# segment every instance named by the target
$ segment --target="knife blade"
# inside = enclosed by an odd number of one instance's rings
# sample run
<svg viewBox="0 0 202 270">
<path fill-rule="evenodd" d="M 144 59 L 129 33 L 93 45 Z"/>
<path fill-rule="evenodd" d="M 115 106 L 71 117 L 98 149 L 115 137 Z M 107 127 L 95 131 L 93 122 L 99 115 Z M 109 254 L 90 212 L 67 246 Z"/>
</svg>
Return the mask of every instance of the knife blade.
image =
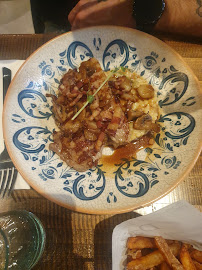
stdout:
<svg viewBox="0 0 202 270">
<path fill-rule="evenodd" d="M 4 102 L 7 91 L 11 81 L 11 70 L 5 67 L 2 68 L 3 76 L 3 102 Z M 14 166 L 11 160 L 6 148 L 5 143 L 4 144 L 4 149 L 2 153 L 0 155 L 0 168 L 3 169 L 5 167 L 14 167 Z"/>
<path fill-rule="evenodd" d="M 5 67 L 3 67 L 2 71 L 3 69 L 3 102 L 4 102 L 7 91 L 11 81 L 11 70 Z"/>
</svg>

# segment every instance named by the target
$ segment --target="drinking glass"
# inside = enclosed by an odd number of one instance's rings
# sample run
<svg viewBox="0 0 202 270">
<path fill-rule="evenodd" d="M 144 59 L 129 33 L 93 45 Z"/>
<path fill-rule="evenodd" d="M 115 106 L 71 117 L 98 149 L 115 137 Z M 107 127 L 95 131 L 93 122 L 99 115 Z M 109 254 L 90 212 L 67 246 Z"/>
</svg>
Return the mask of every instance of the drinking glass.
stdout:
<svg viewBox="0 0 202 270">
<path fill-rule="evenodd" d="M 5 270 L 9 269 L 16 270 L 28 270 L 34 267 L 40 258 L 43 252 L 45 244 L 45 232 L 43 226 L 40 221 L 35 215 L 30 212 L 23 210 L 17 210 L 4 213 L 0 213 L 0 270 Z"/>
</svg>

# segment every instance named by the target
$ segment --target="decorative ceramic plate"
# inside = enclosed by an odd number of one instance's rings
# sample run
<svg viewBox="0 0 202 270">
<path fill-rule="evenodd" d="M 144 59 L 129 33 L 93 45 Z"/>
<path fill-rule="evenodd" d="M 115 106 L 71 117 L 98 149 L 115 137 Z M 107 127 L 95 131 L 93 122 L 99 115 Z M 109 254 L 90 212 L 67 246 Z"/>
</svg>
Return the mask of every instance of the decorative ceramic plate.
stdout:
<svg viewBox="0 0 202 270">
<path fill-rule="evenodd" d="M 4 110 L 4 135 L 9 154 L 20 173 L 33 188 L 49 199 L 65 207 L 78 211 L 89 213 L 117 213 L 126 212 L 153 202 L 169 192 L 186 176 L 193 166 L 200 152 L 202 139 L 202 105 L 199 85 L 196 78 L 190 69 L 174 51 L 161 41 L 147 34 L 131 29 L 111 26 L 107 27 L 95 27 L 68 33 L 60 36 L 45 44 L 30 56 L 18 72 L 12 82 L 6 98 Z M 127 66 L 143 77 L 156 89 L 158 101 L 161 111 L 159 122 L 162 131 L 156 136 L 154 145 L 150 148 L 143 149 L 138 153 L 136 158 L 124 159 L 117 164 L 110 165 L 100 162 L 96 168 L 80 173 L 69 167 L 53 152 L 49 150 L 49 145 L 52 140 L 51 134 L 56 127 L 51 110 L 51 99 L 46 99 L 46 93 L 56 93 L 62 76 L 69 68 L 77 68 L 81 62 L 91 57 L 97 58 L 104 70 L 112 69 L 117 66 Z"/>
</svg>

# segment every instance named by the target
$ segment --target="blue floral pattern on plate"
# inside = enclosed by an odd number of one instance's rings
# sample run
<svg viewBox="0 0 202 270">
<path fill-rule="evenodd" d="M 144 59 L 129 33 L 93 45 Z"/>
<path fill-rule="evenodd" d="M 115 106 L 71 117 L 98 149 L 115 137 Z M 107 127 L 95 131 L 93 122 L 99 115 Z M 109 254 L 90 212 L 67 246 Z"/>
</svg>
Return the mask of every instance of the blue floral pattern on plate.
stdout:
<svg viewBox="0 0 202 270">
<path fill-rule="evenodd" d="M 77 37 L 71 40 L 64 36 L 61 37 L 65 42 L 57 48 L 51 56 L 46 52 L 36 64 L 35 73 L 39 74 L 38 80 L 33 78 L 17 95 L 15 100 L 16 110 L 12 112 L 10 121 L 15 128 L 12 139 L 15 150 L 27 164 L 28 170 L 38 177 L 37 182 L 39 186 L 45 183 L 51 186 L 53 182 L 58 188 L 57 193 L 61 193 L 64 198 L 71 198 L 76 202 L 76 206 L 84 211 L 99 212 L 106 208 L 106 213 L 110 210 L 115 211 L 121 208 L 124 199 L 130 204 L 135 204 L 135 200 L 147 201 L 146 196 L 151 196 L 151 200 L 161 195 L 157 188 L 162 188 L 162 177 L 173 177 L 179 169 L 185 169 L 181 153 L 190 147 L 190 139 L 195 129 L 197 121 L 191 112 L 199 107 L 196 95 L 188 92 L 191 75 L 175 61 L 171 62 L 166 52 L 160 49 L 161 45 L 150 46 L 146 45 L 145 50 L 128 37 L 124 39 L 115 28 L 116 36 L 114 40 L 107 31 L 107 40 L 104 34 L 106 30 L 100 31 L 99 35 L 91 32 L 90 37 L 85 39 Z M 51 112 L 51 101 L 46 97 L 46 93 L 57 94 L 57 89 L 63 74 L 70 68 L 78 68 L 81 62 L 89 59 L 91 57 L 96 57 L 106 71 L 117 66 L 126 66 L 145 78 L 157 91 L 158 104 L 162 109 L 159 121 L 161 132 L 156 136 L 154 146 L 140 151 L 140 156 L 121 160 L 119 164 L 114 164 L 110 171 L 106 170 L 104 164 L 100 164 L 96 167 L 83 173 L 77 172 L 70 168 L 51 151 L 47 148 L 52 139 L 51 135 L 56 127 Z M 95 211 L 92 202 L 98 205 Z M 154 189 L 158 191 L 158 195 L 155 195 Z M 167 189 L 171 186 L 168 180 Z M 72 205 L 66 202 L 67 207 Z M 141 36 L 140 40 L 145 38 Z"/>
</svg>

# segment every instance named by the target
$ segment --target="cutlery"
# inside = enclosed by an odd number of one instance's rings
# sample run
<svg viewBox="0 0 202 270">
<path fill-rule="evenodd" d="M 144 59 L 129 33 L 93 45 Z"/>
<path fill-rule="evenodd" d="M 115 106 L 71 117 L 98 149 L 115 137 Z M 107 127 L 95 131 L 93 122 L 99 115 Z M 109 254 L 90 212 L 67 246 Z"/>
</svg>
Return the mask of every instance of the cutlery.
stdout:
<svg viewBox="0 0 202 270">
<path fill-rule="evenodd" d="M 4 149 L 2 153 L 0 155 L 0 196 L 3 192 L 3 197 L 2 195 L 3 199 L 8 190 L 8 196 L 9 196 L 15 184 L 17 176 L 17 171 L 12 162 L 10 158 L 6 148 L 5 143 L 4 144 Z M 11 70 L 5 67 L 4 66 L 2 70 L 3 72 L 3 102 L 4 102 L 6 94 L 7 91 L 11 81 Z"/>
</svg>

